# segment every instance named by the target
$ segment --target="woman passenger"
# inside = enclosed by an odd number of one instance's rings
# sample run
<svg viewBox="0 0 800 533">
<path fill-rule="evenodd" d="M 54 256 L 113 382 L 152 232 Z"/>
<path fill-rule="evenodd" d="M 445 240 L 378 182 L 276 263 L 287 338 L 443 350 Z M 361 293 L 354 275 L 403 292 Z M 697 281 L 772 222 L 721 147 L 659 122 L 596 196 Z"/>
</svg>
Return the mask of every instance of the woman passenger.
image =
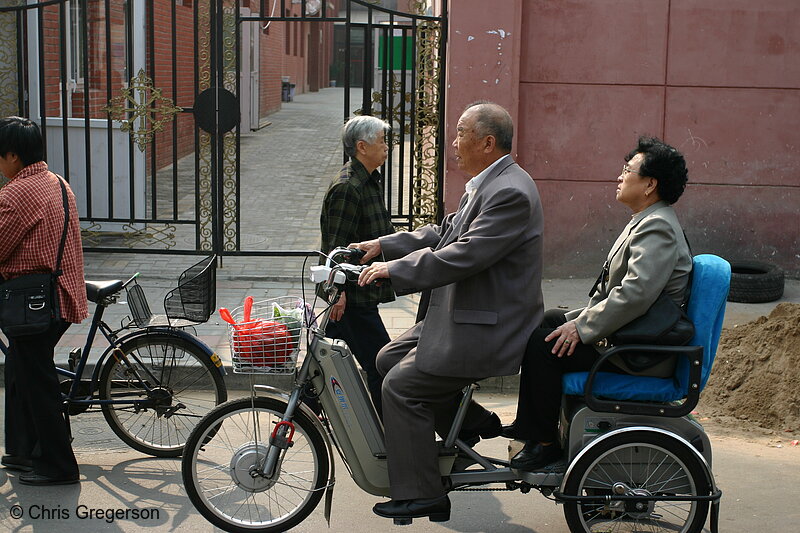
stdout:
<svg viewBox="0 0 800 533">
<path fill-rule="evenodd" d="M 516 422 L 504 427 L 503 436 L 527 441 L 525 447 L 510 461 L 513 468 L 531 471 L 559 460 L 563 454 L 558 442 L 558 418 L 562 392 L 562 373 L 589 370 L 603 348 L 597 344 L 634 319 L 644 314 L 664 290 L 678 305 L 683 303 L 692 265 L 692 256 L 672 205 L 680 198 L 687 182 L 687 171 L 684 158 L 676 149 L 655 138 L 641 137 L 636 148 L 627 155 L 622 171 L 617 179 L 616 200 L 631 209 L 632 217 L 610 250 L 601 275 L 592 289 L 586 307 L 567 312 L 556 309 L 547 311 L 541 325 L 530 337 L 523 364 Z M 612 357 L 603 369 L 608 371 L 630 372 L 623 361 Z"/>
</svg>

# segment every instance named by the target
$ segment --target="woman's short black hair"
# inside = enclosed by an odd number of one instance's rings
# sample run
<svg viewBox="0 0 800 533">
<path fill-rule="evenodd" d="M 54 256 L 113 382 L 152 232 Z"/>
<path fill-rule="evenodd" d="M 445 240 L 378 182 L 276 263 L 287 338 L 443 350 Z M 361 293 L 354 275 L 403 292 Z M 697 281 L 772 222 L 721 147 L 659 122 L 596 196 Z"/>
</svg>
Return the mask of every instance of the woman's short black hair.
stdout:
<svg viewBox="0 0 800 533">
<path fill-rule="evenodd" d="M 0 118 L 0 156 L 4 157 L 9 153 L 16 153 L 23 165 L 27 166 L 43 160 L 43 144 L 41 132 L 39 126 L 29 119 L 16 116 Z"/>
<path fill-rule="evenodd" d="M 655 137 L 643 136 L 638 139 L 638 146 L 625 157 L 625 162 L 629 161 L 638 153 L 643 154 L 644 160 L 639 169 L 639 174 L 644 177 L 651 177 L 657 179 L 657 190 L 660 198 L 669 204 L 674 204 L 684 192 L 688 178 L 688 173 L 684 157 L 678 150 Z"/>
</svg>

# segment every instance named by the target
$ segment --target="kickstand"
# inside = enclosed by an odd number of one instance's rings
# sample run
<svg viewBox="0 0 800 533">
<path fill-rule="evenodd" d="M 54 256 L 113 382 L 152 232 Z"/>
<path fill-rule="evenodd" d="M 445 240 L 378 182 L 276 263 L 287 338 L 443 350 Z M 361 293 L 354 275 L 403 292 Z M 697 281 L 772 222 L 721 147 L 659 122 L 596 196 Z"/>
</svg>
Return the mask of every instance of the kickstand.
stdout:
<svg viewBox="0 0 800 533">
<path fill-rule="evenodd" d="M 63 414 L 64 416 L 68 437 L 70 444 L 73 442 L 74 438 L 71 431 L 71 428 L 69 412 L 69 406 L 68 402 L 64 402 Z"/>
</svg>

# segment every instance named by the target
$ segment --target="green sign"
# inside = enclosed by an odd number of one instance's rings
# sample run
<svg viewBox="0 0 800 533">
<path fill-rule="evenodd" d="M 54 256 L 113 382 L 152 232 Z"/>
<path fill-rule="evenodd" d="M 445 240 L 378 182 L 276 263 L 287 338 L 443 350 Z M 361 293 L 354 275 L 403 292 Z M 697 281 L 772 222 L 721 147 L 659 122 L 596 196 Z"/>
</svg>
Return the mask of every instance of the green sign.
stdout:
<svg viewBox="0 0 800 533">
<path fill-rule="evenodd" d="M 411 70 L 413 67 L 413 40 L 411 36 L 392 36 L 391 50 L 387 50 L 388 42 L 386 36 L 379 36 L 379 44 L 378 69 L 385 69 L 384 63 L 391 52 L 391 59 L 390 61 L 392 70 Z M 404 40 L 405 42 L 405 63 L 403 60 Z"/>
</svg>

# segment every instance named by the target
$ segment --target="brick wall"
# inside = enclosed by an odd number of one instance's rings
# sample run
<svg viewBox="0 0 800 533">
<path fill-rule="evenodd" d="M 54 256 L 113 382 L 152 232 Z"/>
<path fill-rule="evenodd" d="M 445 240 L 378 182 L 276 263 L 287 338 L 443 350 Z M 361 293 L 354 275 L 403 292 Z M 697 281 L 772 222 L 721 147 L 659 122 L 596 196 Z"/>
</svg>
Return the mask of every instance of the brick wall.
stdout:
<svg viewBox="0 0 800 533">
<path fill-rule="evenodd" d="M 102 2 L 92 0 L 88 4 L 88 67 L 82 82 L 67 91 L 67 116 L 82 118 L 87 114 L 92 118 L 106 119 L 108 115 L 103 109 L 111 98 L 118 96 L 128 76 L 136 76 L 137 72 L 127 73 L 125 14 L 122 1 Z M 147 51 L 146 72 L 163 96 L 181 108 L 193 108 L 195 96 L 195 50 L 198 40 L 195 34 L 194 10 L 190 0 L 179 3 L 157 0 L 151 3 L 154 12 L 146 14 L 145 46 Z M 287 75 L 295 87 L 295 95 L 309 90 L 308 68 L 310 24 L 318 23 L 298 22 L 271 22 L 267 28 L 260 24 L 260 116 L 265 117 L 281 108 L 281 78 Z M 65 115 L 60 84 L 62 68 L 61 51 L 62 26 L 57 5 L 43 8 L 45 111 L 47 116 L 58 117 Z M 155 142 L 148 150 L 148 173 L 155 167 L 160 169 L 194 150 L 194 119 L 190 112 L 184 112 L 155 136 Z M 315 57 L 319 87 L 327 87 L 329 82 L 330 51 L 333 38 L 332 24 L 326 23 L 321 31 L 323 45 Z M 300 16 L 301 5 L 286 2 L 287 16 Z M 272 14 L 272 0 L 265 0 L 266 15 Z M 337 14 L 339 6 L 336 0 L 330 13 Z M 259 9 L 260 3 L 248 2 L 253 10 Z"/>
</svg>

